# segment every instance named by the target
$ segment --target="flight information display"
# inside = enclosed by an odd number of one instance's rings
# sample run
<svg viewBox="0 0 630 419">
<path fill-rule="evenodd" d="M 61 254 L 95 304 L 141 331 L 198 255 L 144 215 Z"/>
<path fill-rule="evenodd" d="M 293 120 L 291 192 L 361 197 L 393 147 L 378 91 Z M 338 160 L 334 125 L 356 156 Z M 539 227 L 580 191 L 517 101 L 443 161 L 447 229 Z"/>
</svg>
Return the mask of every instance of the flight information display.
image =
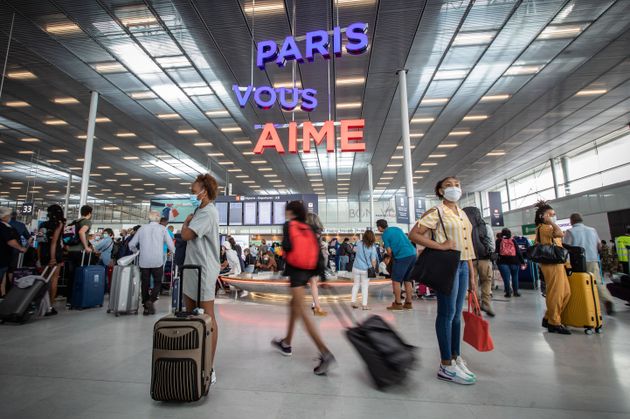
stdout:
<svg viewBox="0 0 630 419">
<path fill-rule="evenodd" d="M 228 224 L 228 202 L 216 202 L 216 206 L 219 214 L 219 225 L 222 226 L 227 226 Z"/>
<path fill-rule="evenodd" d="M 277 225 L 284 224 L 285 220 L 285 212 L 286 202 L 282 201 L 278 202 L 279 201 L 274 201 L 273 204 L 273 224 Z"/>
<path fill-rule="evenodd" d="M 242 223 L 245 225 L 257 225 L 257 202 L 253 201 L 254 202 L 245 202 L 243 205 L 244 222 Z"/>
<path fill-rule="evenodd" d="M 229 225 L 243 225 L 243 202 L 229 202 Z"/>
<path fill-rule="evenodd" d="M 258 203 L 258 225 L 272 225 L 272 202 L 264 201 Z"/>
</svg>

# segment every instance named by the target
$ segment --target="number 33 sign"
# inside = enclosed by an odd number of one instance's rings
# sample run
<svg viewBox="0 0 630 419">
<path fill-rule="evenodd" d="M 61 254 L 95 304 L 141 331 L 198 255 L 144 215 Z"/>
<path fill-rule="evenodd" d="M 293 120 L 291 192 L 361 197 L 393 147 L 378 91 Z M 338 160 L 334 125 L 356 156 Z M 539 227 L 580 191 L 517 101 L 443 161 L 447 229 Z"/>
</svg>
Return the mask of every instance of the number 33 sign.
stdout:
<svg viewBox="0 0 630 419">
<path fill-rule="evenodd" d="M 24 215 L 32 215 L 34 211 L 34 207 L 33 203 L 23 203 L 21 207 L 21 214 Z"/>
</svg>

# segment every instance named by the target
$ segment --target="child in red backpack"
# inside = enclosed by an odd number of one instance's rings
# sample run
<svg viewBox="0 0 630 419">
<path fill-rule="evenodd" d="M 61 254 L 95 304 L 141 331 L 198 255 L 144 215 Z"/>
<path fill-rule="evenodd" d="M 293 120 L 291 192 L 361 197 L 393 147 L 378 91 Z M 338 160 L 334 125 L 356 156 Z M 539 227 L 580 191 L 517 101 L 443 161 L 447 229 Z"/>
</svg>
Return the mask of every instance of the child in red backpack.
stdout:
<svg viewBox="0 0 630 419">
<path fill-rule="evenodd" d="M 301 201 L 291 201 L 286 206 L 286 221 L 283 227 L 283 239 L 282 246 L 285 256 L 286 267 L 285 274 L 289 277 L 292 297 L 290 304 L 290 314 L 287 334 L 285 338 L 272 340 L 272 346 L 286 356 L 292 355 L 291 345 L 296 321 L 301 319 L 304 323 L 307 332 L 320 352 L 319 363 L 314 370 L 315 375 L 325 375 L 336 362 L 335 358 L 323 342 L 311 318 L 307 315 L 304 305 L 304 287 L 310 279 L 318 274 L 317 266 L 319 258 L 320 246 L 313 228 L 306 223 L 306 209 Z"/>
<path fill-rule="evenodd" d="M 509 298 L 513 295 L 520 298 L 518 279 L 519 273 L 519 269 L 525 269 L 526 265 L 523 257 L 516 242 L 512 237 L 511 232 L 507 227 L 501 230 L 501 236 L 496 241 L 496 252 L 498 256 L 497 264 L 504 283 L 505 297 Z"/>
</svg>

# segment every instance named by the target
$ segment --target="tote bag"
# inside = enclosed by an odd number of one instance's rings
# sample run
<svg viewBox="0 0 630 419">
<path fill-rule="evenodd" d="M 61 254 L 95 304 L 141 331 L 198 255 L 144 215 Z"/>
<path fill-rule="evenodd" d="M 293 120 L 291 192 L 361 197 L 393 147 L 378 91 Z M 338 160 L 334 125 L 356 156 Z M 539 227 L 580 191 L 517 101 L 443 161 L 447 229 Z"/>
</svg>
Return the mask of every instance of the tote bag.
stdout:
<svg viewBox="0 0 630 419">
<path fill-rule="evenodd" d="M 481 352 L 493 351 L 494 347 L 493 341 L 490 332 L 489 323 L 482 318 L 480 309 L 476 294 L 469 291 L 468 300 L 468 310 L 462 313 L 465 323 L 463 340 Z"/>
<path fill-rule="evenodd" d="M 450 295 L 458 268 L 460 262 L 461 252 L 457 250 L 440 250 L 429 248 L 425 248 L 423 252 L 418 257 L 414 267 L 410 275 L 410 279 L 418 281 L 430 288 L 443 294 Z M 437 208 L 440 224 L 448 241 L 448 238 L 439 208 Z"/>
<path fill-rule="evenodd" d="M 542 264 L 565 264 L 569 256 L 568 250 L 561 246 L 556 246 L 552 240 L 552 244 L 541 244 L 539 228 L 536 228 L 536 241 L 537 243 L 528 250 L 528 258 L 534 262 Z"/>
</svg>

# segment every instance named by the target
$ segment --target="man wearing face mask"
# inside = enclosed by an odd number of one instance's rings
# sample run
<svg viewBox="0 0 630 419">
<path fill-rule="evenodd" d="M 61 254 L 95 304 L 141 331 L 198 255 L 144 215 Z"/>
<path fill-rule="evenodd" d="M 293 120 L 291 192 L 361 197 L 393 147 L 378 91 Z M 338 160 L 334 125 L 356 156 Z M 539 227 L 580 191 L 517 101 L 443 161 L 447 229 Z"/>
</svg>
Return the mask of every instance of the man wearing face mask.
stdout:
<svg viewBox="0 0 630 419">
<path fill-rule="evenodd" d="M 94 243 L 94 249 L 100 257 L 100 263 L 104 266 L 109 266 L 111 262 L 112 251 L 114 244 L 113 238 L 114 234 L 111 229 L 108 228 L 102 231 L 101 239 Z"/>
<path fill-rule="evenodd" d="M 256 269 L 262 271 L 266 271 L 277 272 L 277 264 L 273 252 L 269 251 L 266 254 L 262 255 L 260 259 L 256 264 Z"/>
</svg>

